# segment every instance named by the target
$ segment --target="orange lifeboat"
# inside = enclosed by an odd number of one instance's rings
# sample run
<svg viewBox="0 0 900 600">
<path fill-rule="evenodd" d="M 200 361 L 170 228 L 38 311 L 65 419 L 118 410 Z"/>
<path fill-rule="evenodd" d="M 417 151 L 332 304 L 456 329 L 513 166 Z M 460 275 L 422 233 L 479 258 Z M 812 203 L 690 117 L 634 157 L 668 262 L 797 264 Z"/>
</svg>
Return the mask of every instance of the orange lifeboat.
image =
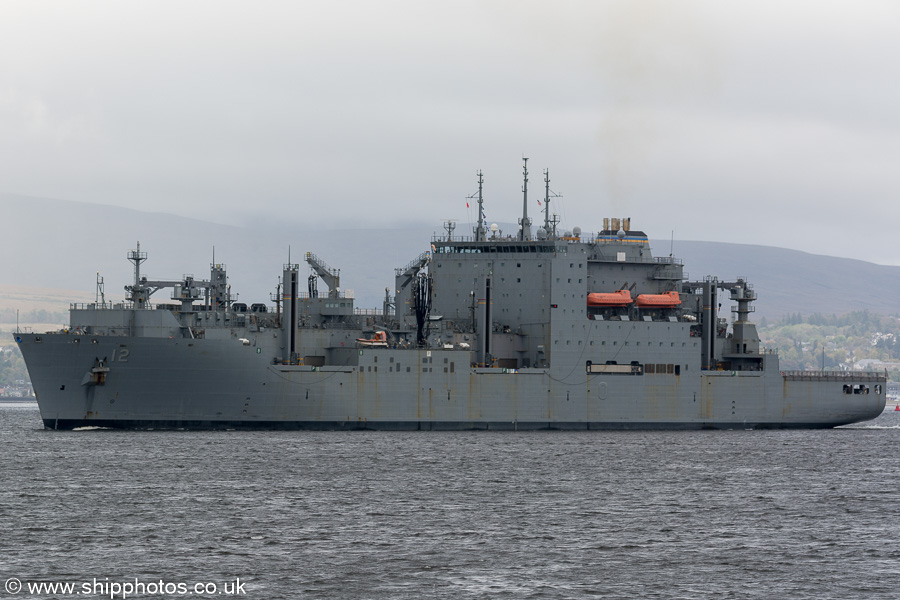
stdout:
<svg viewBox="0 0 900 600">
<path fill-rule="evenodd" d="M 364 347 L 387 347 L 387 334 L 383 331 L 376 331 L 372 339 L 358 338 L 356 340 L 359 346 Z"/>
<path fill-rule="evenodd" d="M 633 301 L 629 290 L 620 290 L 610 293 L 589 293 L 587 299 L 587 305 L 594 307 L 623 307 L 632 303 Z"/>
<path fill-rule="evenodd" d="M 637 296 L 637 306 L 644 308 L 671 308 L 677 305 L 681 304 L 679 293 L 675 291 L 672 291 L 661 294 L 642 294 Z"/>
</svg>

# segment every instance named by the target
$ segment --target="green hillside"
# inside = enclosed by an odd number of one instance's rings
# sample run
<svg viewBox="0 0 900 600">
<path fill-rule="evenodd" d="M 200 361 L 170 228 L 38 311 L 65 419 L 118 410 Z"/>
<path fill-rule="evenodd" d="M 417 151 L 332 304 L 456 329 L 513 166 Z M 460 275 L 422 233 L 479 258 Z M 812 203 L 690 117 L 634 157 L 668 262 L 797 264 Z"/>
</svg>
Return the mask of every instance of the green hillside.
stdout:
<svg viewBox="0 0 900 600">
<path fill-rule="evenodd" d="M 840 316 L 815 313 L 807 317 L 797 313 L 788 316 L 774 324 L 768 324 L 764 318 L 760 324 L 760 335 L 766 347 L 778 350 L 782 369 L 821 369 L 824 364 L 824 369 L 851 369 L 858 366 L 869 369 L 887 368 L 893 381 L 900 379 L 900 318 L 896 315 L 884 316 L 864 310 L 850 312 Z"/>
</svg>

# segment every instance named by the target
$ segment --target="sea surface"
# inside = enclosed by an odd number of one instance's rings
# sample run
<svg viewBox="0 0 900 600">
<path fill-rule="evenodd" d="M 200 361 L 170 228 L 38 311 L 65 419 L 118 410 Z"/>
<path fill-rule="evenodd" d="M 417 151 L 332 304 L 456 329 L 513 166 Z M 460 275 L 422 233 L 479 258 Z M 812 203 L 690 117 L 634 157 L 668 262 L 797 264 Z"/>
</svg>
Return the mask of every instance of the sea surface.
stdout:
<svg viewBox="0 0 900 600">
<path fill-rule="evenodd" d="M 80 430 L 69 432 L 43 430 L 35 404 L 0 404 L 0 598 L 122 598 L 125 583 L 158 586 L 165 593 L 127 593 L 124 597 L 239 597 L 267 599 L 444 598 L 900 598 L 900 412 L 886 412 L 875 421 L 833 430 L 661 432 L 221 432 Z M 38 593 L 35 582 L 78 584 L 78 594 Z M 13 578 L 23 586 L 20 592 L 2 588 Z"/>
</svg>

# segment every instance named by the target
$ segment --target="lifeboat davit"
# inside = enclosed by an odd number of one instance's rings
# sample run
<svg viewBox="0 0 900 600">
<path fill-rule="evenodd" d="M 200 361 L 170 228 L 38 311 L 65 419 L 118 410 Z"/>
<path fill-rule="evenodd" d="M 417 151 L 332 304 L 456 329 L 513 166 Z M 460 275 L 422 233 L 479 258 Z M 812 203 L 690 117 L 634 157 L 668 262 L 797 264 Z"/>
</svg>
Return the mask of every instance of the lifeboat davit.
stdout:
<svg viewBox="0 0 900 600">
<path fill-rule="evenodd" d="M 620 290 L 610 293 L 589 293 L 587 299 L 587 305 L 595 307 L 623 307 L 632 303 L 633 301 L 629 290 Z"/>
<path fill-rule="evenodd" d="M 675 306 L 681 304 L 679 293 L 675 291 L 672 291 L 661 294 L 642 294 L 637 296 L 636 306 L 646 308 L 670 308 Z"/>
<path fill-rule="evenodd" d="M 376 331 L 372 339 L 361 338 L 357 338 L 357 342 L 359 346 L 372 347 L 387 347 L 387 334 L 383 331 Z"/>
</svg>

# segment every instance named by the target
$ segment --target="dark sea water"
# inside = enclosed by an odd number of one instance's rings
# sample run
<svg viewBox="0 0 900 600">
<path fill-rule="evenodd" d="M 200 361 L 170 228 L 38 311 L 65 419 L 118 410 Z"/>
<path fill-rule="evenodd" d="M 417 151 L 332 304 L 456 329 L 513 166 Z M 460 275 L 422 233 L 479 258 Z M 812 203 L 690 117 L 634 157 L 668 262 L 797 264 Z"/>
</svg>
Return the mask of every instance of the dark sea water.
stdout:
<svg viewBox="0 0 900 600">
<path fill-rule="evenodd" d="M 900 411 L 850 428 L 817 431 L 440 433 L 434 432 L 125 432 L 106 430 L 44 431 L 34 406 L 0 404 L 0 597 L 111 597 L 101 588 L 79 594 L 10 593 L 1 586 L 12 576 L 23 582 L 154 582 L 216 585 L 216 593 L 137 594 L 141 597 L 216 597 L 239 576 L 244 598 L 842 598 L 900 598 Z"/>
</svg>

